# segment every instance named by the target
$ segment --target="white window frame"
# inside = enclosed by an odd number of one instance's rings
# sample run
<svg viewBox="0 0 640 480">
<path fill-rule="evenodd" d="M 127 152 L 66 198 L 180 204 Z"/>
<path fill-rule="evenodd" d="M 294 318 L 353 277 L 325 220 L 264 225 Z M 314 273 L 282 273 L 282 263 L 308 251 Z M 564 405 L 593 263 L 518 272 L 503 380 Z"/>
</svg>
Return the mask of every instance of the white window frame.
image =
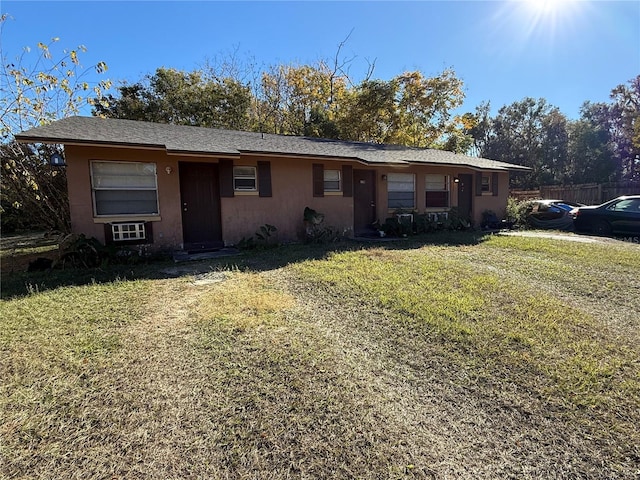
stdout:
<svg viewBox="0 0 640 480">
<path fill-rule="evenodd" d="M 427 209 L 436 208 L 450 208 L 451 203 L 450 192 L 450 179 L 449 175 L 443 174 L 425 174 L 425 205 Z M 427 196 L 428 192 L 445 192 L 447 200 L 446 201 L 446 206 L 433 206 L 427 205 Z M 440 177 L 444 180 L 442 184 L 439 184 L 445 188 L 429 188 L 436 185 L 436 182 L 432 181 L 434 177 Z"/>
<path fill-rule="evenodd" d="M 93 210 L 95 217 L 127 217 L 154 216 L 159 215 L 159 199 L 157 183 L 157 168 L 156 163 L 150 162 L 115 161 L 94 160 L 90 162 L 90 170 Z M 153 212 L 130 212 L 98 213 L 99 209 L 99 202 L 96 194 L 101 191 L 120 191 L 124 192 L 131 191 L 153 191 L 155 194 L 155 207 Z M 138 186 L 126 185 L 126 181 L 119 185 L 110 185 L 106 186 L 100 185 L 100 177 L 109 175 L 102 175 L 95 172 L 97 165 L 110 165 L 108 166 L 121 165 L 141 167 L 144 170 L 148 170 L 153 173 L 143 176 L 153 177 L 153 185 L 145 186 Z M 112 173 L 111 177 L 131 178 L 131 175 L 113 175 Z"/>
<path fill-rule="evenodd" d="M 241 192 L 258 192 L 257 167 L 254 166 L 244 165 L 233 166 L 233 181 L 234 191 Z M 236 184 L 237 180 L 253 180 L 253 186 L 246 186 Z M 246 173 L 250 171 L 251 173 Z"/>
<path fill-rule="evenodd" d="M 137 240 L 142 240 L 146 239 L 146 231 L 144 222 L 133 222 L 131 223 L 115 223 L 111 224 L 112 232 L 112 237 L 114 242 Z"/>
<path fill-rule="evenodd" d="M 488 175 L 482 174 L 481 188 L 481 192 L 483 195 L 487 194 L 492 194 L 493 190 L 492 189 L 492 175 Z M 486 183 L 485 181 L 486 178 Z"/>
<path fill-rule="evenodd" d="M 413 173 L 389 173 L 387 176 L 387 192 L 388 196 L 387 203 L 389 210 L 404 210 L 408 209 L 413 210 L 416 208 L 416 175 Z M 391 201 L 390 197 L 392 192 L 397 193 L 405 193 L 412 192 L 412 205 L 391 205 Z M 392 185 L 400 188 L 392 190 Z M 409 184 L 411 185 L 411 189 L 408 188 Z"/>
<path fill-rule="evenodd" d="M 340 169 L 323 169 L 324 192 L 342 192 L 342 177 Z M 337 174 L 337 179 L 327 179 L 327 175 L 329 172 Z M 329 183 L 334 184 L 336 181 L 338 185 L 337 188 L 328 188 L 327 184 Z"/>
</svg>

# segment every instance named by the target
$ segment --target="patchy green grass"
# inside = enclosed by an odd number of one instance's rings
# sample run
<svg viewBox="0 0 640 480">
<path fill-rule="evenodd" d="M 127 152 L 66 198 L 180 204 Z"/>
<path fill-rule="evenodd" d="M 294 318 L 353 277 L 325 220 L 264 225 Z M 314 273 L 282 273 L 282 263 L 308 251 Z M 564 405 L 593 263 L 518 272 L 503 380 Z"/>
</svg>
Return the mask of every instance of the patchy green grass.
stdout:
<svg viewBox="0 0 640 480">
<path fill-rule="evenodd" d="M 568 304 L 548 291 L 541 291 L 527 282 L 512 282 L 511 274 L 505 276 L 496 271 L 482 269 L 468 262 L 468 256 L 447 255 L 446 247 L 421 249 L 409 252 L 388 251 L 380 249 L 336 254 L 329 261 L 309 262 L 296 267 L 307 281 L 324 282 L 345 297 L 367 304 L 375 304 L 396 315 L 398 321 L 415 321 L 422 325 L 437 342 L 447 342 L 453 349 L 471 351 L 482 360 L 489 375 L 494 369 L 527 370 L 527 375 L 520 379 L 534 389 L 539 384 L 540 395 L 548 396 L 561 403 L 568 402 L 577 406 L 594 407 L 606 405 L 613 396 L 638 401 L 639 384 L 627 380 L 638 368 L 637 351 L 632 343 L 621 345 L 614 332 L 603 330 L 601 321 L 583 309 Z M 608 280 L 606 289 L 628 291 L 628 276 L 611 277 L 611 270 L 619 269 L 640 271 L 640 260 L 637 255 L 614 251 L 609 261 L 614 265 L 604 264 L 602 255 L 585 267 L 594 269 L 600 275 L 606 271 Z M 569 255 L 567 247 L 545 245 L 546 252 L 541 253 L 540 242 L 520 239 L 521 252 L 533 249 L 544 258 L 546 277 L 554 279 L 565 270 L 562 253 Z M 536 276 L 541 273 L 538 264 L 528 259 L 515 262 L 523 268 L 530 268 Z M 485 250 L 497 245 L 505 245 L 502 238 L 479 248 Z M 513 240 L 506 242 L 509 248 L 515 248 Z M 632 308 L 637 306 L 638 298 L 634 297 Z M 558 268 L 548 268 L 551 262 Z M 577 255 L 587 262 L 588 257 Z"/>
<path fill-rule="evenodd" d="M 620 243 L 582 244 L 542 239 L 492 236 L 477 242 L 477 237 L 451 238 L 446 244 L 421 244 L 417 241 L 327 249 L 295 246 L 185 267 L 177 278 L 109 282 L 57 288 L 53 277 L 42 288 L 0 302 L 0 478 L 634 478 L 640 465 L 640 336 L 638 332 L 640 248 Z M 162 276 L 148 269 L 129 275 Z"/>
<path fill-rule="evenodd" d="M 140 297 L 144 298 L 150 287 L 140 283 L 118 282 L 112 284 L 67 288 L 36 294 L 9 302 L 0 302 L 0 355 L 3 359 L 0 363 L 0 436 L 0 473 L 3 478 L 22 478 L 71 476 L 71 470 L 46 471 L 75 449 L 82 451 L 87 436 L 99 434 L 99 420 L 109 408 L 108 396 L 111 389 L 95 380 L 99 373 L 109 368 L 115 358 L 121 356 L 121 335 L 125 326 L 140 320 L 142 313 Z M 102 396 L 98 402 L 87 407 L 87 398 Z"/>
</svg>

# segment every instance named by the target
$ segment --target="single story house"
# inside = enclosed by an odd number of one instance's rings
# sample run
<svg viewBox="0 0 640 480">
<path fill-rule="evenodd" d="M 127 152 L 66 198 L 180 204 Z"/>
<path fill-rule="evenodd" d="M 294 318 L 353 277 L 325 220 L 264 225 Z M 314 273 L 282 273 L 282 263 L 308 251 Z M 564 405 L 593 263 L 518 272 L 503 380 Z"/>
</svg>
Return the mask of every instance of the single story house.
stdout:
<svg viewBox="0 0 640 480">
<path fill-rule="evenodd" d="M 80 116 L 67 118 L 15 135 L 18 142 L 64 144 L 72 230 L 105 242 L 149 244 L 152 249 L 177 249 L 196 250 L 236 244 L 244 237 L 251 238 L 261 225 L 270 224 L 277 227 L 278 241 L 299 241 L 304 235 L 303 213 L 306 206 L 325 215 L 324 225 L 331 226 L 351 236 L 367 232 L 375 221 L 382 222 L 399 211 L 419 213 L 443 214 L 455 207 L 478 225 L 485 210 L 503 214 L 507 201 L 510 171 L 528 170 L 522 166 L 438 150 L 313 138 Z"/>
</svg>

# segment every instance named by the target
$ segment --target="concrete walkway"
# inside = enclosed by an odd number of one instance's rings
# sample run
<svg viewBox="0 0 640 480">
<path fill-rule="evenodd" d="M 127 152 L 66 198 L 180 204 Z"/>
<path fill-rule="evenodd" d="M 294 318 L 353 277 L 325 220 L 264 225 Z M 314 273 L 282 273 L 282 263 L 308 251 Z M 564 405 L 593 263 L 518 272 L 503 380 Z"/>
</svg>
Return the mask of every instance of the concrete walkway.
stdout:
<svg viewBox="0 0 640 480">
<path fill-rule="evenodd" d="M 541 238 L 545 238 L 583 243 L 608 243 L 616 241 L 616 239 L 604 237 L 599 237 L 580 235 L 569 233 L 534 231 L 500 231 L 498 235 L 515 236 Z"/>
</svg>

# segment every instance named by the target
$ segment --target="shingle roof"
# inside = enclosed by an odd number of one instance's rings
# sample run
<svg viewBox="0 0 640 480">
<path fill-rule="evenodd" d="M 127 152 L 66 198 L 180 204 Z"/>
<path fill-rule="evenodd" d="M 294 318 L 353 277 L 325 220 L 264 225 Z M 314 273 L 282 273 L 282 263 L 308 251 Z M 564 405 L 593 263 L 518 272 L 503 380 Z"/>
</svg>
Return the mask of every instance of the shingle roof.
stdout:
<svg viewBox="0 0 640 480">
<path fill-rule="evenodd" d="M 125 120 L 78 116 L 66 118 L 16 135 L 17 140 L 24 143 L 46 143 L 126 146 L 164 148 L 169 154 L 190 153 L 212 155 L 239 155 L 243 153 L 280 154 L 286 155 L 322 157 L 357 160 L 369 164 L 428 164 L 455 165 L 494 170 L 529 170 L 525 167 L 478 157 L 471 157 L 441 150 L 417 148 L 394 145 L 344 141 L 325 139 L 216 129 Z"/>
</svg>

